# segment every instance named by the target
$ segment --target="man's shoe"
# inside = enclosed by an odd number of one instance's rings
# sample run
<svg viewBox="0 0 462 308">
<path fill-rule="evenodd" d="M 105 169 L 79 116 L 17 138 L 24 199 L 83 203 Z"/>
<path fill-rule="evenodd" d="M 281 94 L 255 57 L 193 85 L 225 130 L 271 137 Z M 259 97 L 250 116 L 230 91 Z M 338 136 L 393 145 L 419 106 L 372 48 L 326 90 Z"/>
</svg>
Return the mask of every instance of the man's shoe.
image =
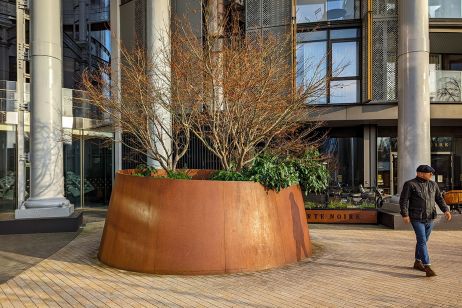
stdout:
<svg viewBox="0 0 462 308">
<path fill-rule="evenodd" d="M 424 271 L 425 273 L 425 268 L 422 262 L 423 261 L 417 260 L 416 259 L 413 267 L 413 268 L 417 270 Z"/>
<path fill-rule="evenodd" d="M 432 270 L 430 266 L 424 266 L 426 274 L 426 277 L 431 277 L 436 276 L 436 273 Z"/>
</svg>

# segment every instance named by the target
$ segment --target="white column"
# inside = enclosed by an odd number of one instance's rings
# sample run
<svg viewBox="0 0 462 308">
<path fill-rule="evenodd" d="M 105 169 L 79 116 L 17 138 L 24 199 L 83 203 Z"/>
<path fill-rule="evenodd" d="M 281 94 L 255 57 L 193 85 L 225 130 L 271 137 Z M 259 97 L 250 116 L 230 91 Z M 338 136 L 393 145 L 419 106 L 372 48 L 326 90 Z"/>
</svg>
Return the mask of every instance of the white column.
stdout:
<svg viewBox="0 0 462 308">
<path fill-rule="evenodd" d="M 120 89 L 120 0 L 111 0 L 110 7 L 111 33 L 111 64 L 112 74 L 111 78 L 114 85 L 116 89 Z M 115 172 L 122 169 L 122 135 L 119 123 L 115 123 L 114 142 L 114 162 L 113 166 Z"/>
<path fill-rule="evenodd" d="M 164 75 L 170 74 L 170 67 L 165 66 L 166 60 L 164 57 L 168 51 L 164 48 L 169 48 L 170 43 L 169 39 L 170 33 L 170 25 L 171 21 L 170 16 L 171 9 L 170 0 L 153 0 L 147 1 L 146 24 L 146 49 L 148 56 L 152 57 L 154 61 L 158 61 L 158 64 L 163 71 Z M 171 146 L 168 142 L 168 136 L 166 133 L 161 137 L 165 146 L 167 145 L 165 149 L 156 137 L 156 143 L 157 151 L 163 155 L 172 154 Z M 171 125 L 171 120 L 170 115 L 167 110 L 160 107 L 158 111 L 164 121 L 164 126 Z M 160 163 L 148 158 L 148 164 L 157 168 L 160 168 Z M 165 95 L 169 95 L 169 84 L 165 84 Z M 153 82 L 159 84 L 160 80 L 153 80 Z"/>
<path fill-rule="evenodd" d="M 30 197 L 20 209 L 16 211 L 16 218 L 64 217 L 70 215 L 73 211 L 73 207 L 64 196 L 63 157 L 62 132 L 62 35 L 61 12 L 61 1 L 51 0 L 32 0 L 31 5 L 31 108 L 30 112 L 31 138 L 30 158 L 31 162 L 31 190 Z"/>
<path fill-rule="evenodd" d="M 398 192 L 400 192 L 405 181 L 414 178 L 416 174 L 416 167 L 421 164 L 430 164 L 431 160 L 430 135 L 430 107 L 429 84 L 429 31 L 428 0 L 407 0 L 399 2 L 399 38 L 398 61 L 398 97 L 399 103 L 398 126 Z"/>
</svg>

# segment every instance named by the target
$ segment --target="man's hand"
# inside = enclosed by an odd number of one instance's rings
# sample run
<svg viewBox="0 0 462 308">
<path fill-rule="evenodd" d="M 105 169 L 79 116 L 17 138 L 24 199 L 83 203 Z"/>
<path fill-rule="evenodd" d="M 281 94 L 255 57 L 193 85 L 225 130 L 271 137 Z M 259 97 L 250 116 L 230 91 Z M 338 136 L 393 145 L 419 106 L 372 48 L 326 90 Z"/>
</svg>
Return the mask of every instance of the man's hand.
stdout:
<svg viewBox="0 0 462 308">
<path fill-rule="evenodd" d="M 403 216 L 403 220 L 405 224 L 409 224 L 410 222 L 410 217 L 408 216 L 404 217 Z"/>
<path fill-rule="evenodd" d="M 446 218 L 447 221 L 450 221 L 452 219 L 452 215 L 451 215 L 450 211 L 446 211 L 444 214 Z"/>
</svg>

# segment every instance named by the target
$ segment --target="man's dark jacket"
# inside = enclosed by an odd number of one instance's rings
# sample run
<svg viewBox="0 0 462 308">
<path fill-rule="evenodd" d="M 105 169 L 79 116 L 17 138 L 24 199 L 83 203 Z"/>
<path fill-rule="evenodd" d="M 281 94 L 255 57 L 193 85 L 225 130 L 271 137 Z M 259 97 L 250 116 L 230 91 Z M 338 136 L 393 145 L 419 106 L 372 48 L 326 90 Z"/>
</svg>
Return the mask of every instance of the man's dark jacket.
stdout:
<svg viewBox="0 0 462 308">
<path fill-rule="evenodd" d="M 421 178 L 417 177 L 404 183 L 399 202 L 400 203 L 401 215 L 404 217 L 409 216 L 412 221 L 420 221 L 424 222 L 437 218 L 435 203 L 435 201 L 443 212 L 450 211 L 442 196 L 439 188 L 436 182 L 432 181 L 428 181 Z"/>
</svg>

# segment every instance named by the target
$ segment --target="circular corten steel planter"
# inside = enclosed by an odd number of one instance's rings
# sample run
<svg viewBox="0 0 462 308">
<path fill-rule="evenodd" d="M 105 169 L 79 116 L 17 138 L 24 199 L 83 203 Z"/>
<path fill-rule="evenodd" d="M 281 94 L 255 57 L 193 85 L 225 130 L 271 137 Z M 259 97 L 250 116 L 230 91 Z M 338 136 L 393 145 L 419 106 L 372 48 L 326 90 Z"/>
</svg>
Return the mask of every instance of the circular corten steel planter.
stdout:
<svg viewBox="0 0 462 308">
<path fill-rule="evenodd" d="M 188 171 L 197 180 L 179 180 L 132 176 L 129 169 L 117 173 L 98 255 L 100 261 L 110 266 L 125 270 L 161 274 L 216 274 L 254 271 L 277 267 L 301 260 L 311 255 L 311 246 L 302 196 L 298 185 L 294 185 L 279 192 L 267 191 L 261 184 L 252 182 L 230 182 L 205 180 L 211 171 L 197 170 Z"/>
</svg>

